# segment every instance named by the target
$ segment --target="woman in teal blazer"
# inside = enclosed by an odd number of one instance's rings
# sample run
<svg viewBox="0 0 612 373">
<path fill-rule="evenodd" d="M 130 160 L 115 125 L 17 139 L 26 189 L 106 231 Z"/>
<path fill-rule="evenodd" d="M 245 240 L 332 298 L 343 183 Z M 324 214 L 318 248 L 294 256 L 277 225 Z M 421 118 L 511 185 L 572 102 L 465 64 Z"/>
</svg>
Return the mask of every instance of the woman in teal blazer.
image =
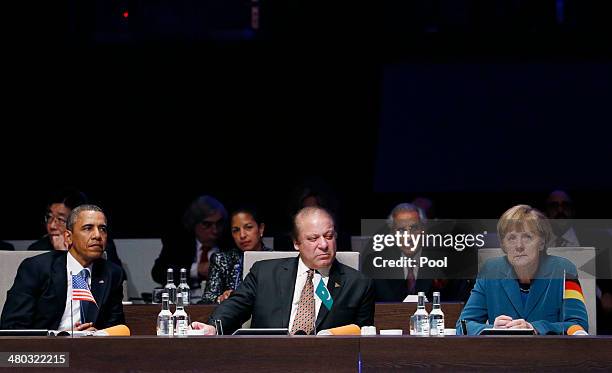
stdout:
<svg viewBox="0 0 612 373">
<path fill-rule="evenodd" d="M 583 296 L 577 278 L 577 268 L 566 259 L 546 254 L 546 247 L 551 238 L 551 229 L 548 220 L 541 212 L 526 205 L 518 205 L 505 212 L 499 220 L 497 228 L 502 248 L 506 256 L 489 260 L 480 271 L 477 281 L 456 325 L 458 334 L 462 334 L 461 319 L 466 321 L 468 335 L 478 335 L 484 328 L 533 328 L 537 334 L 564 334 L 571 325 L 579 325 L 588 331 L 588 318 Z M 564 277 L 567 279 L 565 288 Z"/>
</svg>

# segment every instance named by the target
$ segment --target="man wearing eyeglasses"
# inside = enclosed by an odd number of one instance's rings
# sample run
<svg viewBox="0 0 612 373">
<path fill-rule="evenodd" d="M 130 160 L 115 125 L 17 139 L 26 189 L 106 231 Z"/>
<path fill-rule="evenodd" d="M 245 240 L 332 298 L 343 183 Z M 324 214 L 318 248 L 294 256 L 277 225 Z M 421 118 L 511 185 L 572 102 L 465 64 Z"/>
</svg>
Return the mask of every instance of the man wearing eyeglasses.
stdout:
<svg viewBox="0 0 612 373">
<path fill-rule="evenodd" d="M 182 227 L 162 237 L 162 249 L 160 255 L 156 260 L 151 272 L 155 282 L 165 285 L 167 278 L 167 269 L 172 267 L 174 274 L 174 280 L 178 285 L 180 269 L 185 268 L 188 274 L 188 281 L 191 288 L 199 288 L 201 282 L 207 280 L 211 255 L 219 251 L 219 245 L 228 217 L 227 211 L 221 202 L 211 196 L 204 195 L 195 199 L 187 209 L 183 217 Z"/>
<path fill-rule="evenodd" d="M 409 203 L 400 203 L 393 208 L 387 220 L 387 224 L 391 234 L 406 235 L 407 239 L 401 241 L 401 245 L 385 247 L 382 251 L 376 251 L 367 256 L 363 265 L 363 272 L 373 279 L 376 292 L 376 301 L 385 302 L 401 302 L 409 295 L 415 295 L 422 291 L 431 300 L 433 291 L 440 291 L 445 301 L 465 301 L 469 295 L 470 285 L 467 281 L 453 278 L 441 269 L 419 265 L 421 256 L 431 259 L 441 259 L 446 253 L 432 247 L 424 248 L 422 244 L 412 241 L 412 236 L 426 233 L 427 218 L 422 210 L 413 204 Z M 395 262 L 400 259 L 405 263 L 409 262 L 414 264 L 399 267 L 395 266 L 381 266 L 382 261 L 390 261 Z"/>
<path fill-rule="evenodd" d="M 69 215 L 72 209 L 86 202 L 86 198 L 84 194 L 76 190 L 72 189 L 59 192 L 52 196 L 49 200 L 44 218 L 45 226 L 47 234 L 42 238 L 31 245 L 27 250 L 33 250 L 46 251 L 51 249 L 64 251 L 69 250 L 63 237 L 66 230 L 66 223 Z"/>
<path fill-rule="evenodd" d="M 573 201 L 568 192 L 561 190 L 554 190 L 547 197 L 546 201 L 545 212 L 550 221 L 553 231 L 552 245 L 556 247 L 595 247 L 597 251 L 596 261 L 597 277 L 596 283 L 597 309 L 597 334 L 612 334 L 612 299 L 611 258 L 610 247 L 612 247 L 612 238 L 605 227 L 593 226 L 592 220 L 586 220 L 575 219 L 576 213 Z"/>
<path fill-rule="evenodd" d="M 73 209 L 67 220 L 65 239 L 69 247 L 68 251 L 53 250 L 46 253 L 25 259 L 19 266 L 13 285 L 7 293 L 7 297 L 0 319 L 0 329 L 9 329 L 93 330 L 97 328 L 104 328 L 125 323 L 122 304 L 124 276 L 120 267 L 104 259 L 103 255 L 107 242 L 108 229 L 106 216 L 99 206 L 84 204 Z"/>
<path fill-rule="evenodd" d="M 48 201 L 44 218 L 45 228 L 47 233 L 40 239 L 31 244 L 27 249 L 31 251 L 48 251 L 52 250 L 67 251 L 68 246 L 64 238 L 67 227 L 67 221 L 70 214 L 73 209 L 88 202 L 87 196 L 78 190 L 73 188 L 68 188 L 55 192 L 51 195 Z M 109 237 L 105 250 L 106 259 L 122 267 L 122 263 L 118 256 L 115 244 L 113 240 Z"/>
</svg>

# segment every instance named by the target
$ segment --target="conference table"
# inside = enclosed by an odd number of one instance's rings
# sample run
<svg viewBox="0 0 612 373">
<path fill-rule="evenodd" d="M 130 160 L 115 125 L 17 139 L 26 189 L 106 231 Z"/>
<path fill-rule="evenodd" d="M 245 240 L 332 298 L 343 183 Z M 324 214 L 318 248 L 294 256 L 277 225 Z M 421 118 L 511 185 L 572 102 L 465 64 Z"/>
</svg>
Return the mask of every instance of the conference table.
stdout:
<svg viewBox="0 0 612 373">
<path fill-rule="evenodd" d="M 97 372 L 293 372 L 346 372 L 395 371 L 444 369 L 450 371 L 466 371 L 533 370 L 544 371 L 604 369 L 609 371 L 612 367 L 612 338 L 603 336 L 572 337 L 568 336 L 483 336 L 475 337 L 455 336 L 433 337 L 397 336 L 246 336 L 183 337 L 132 336 L 128 337 L 0 337 L 0 352 L 40 353 L 45 352 L 65 355 L 70 371 Z M 22 367 L 24 372 L 46 371 L 61 372 L 61 369 L 36 366 L 13 365 L 10 369 L 0 361 L 0 371 Z"/>
<path fill-rule="evenodd" d="M 612 369 L 612 336 L 462 336 L 422 337 L 405 335 L 387 336 L 227 336 L 154 337 L 156 315 L 159 311 L 159 305 L 125 305 L 126 322 L 133 332 L 131 337 L 0 337 L 0 357 L 3 352 L 18 352 L 27 357 L 26 352 L 66 354 L 70 371 L 96 372 L 299 372 L 321 371 L 346 372 L 404 371 L 441 369 L 451 371 L 464 371 L 535 370 L 542 371 Z M 377 329 L 402 328 L 407 335 L 410 316 L 416 305 L 404 303 L 377 303 L 375 317 Z M 26 372 L 46 371 L 51 373 L 63 370 L 46 366 L 13 365 L 8 369 L 6 362 L 0 361 L 0 371 L 15 371 L 15 366 Z M 197 305 L 187 308 L 193 320 L 206 320 L 216 306 Z M 461 310 L 461 304 L 442 304 L 448 327 L 453 326 Z"/>
<path fill-rule="evenodd" d="M 403 329 L 406 335 L 408 334 L 410 317 L 416 310 L 416 303 L 377 303 L 375 311 L 375 322 L 377 329 Z M 130 327 L 132 335 L 154 335 L 155 331 L 157 315 L 161 309 L 161 305 L 155 304 L 145 304 L 141 305 L 128 305 L 124 306 L 124 311 L 126 318 L 126 324 Z M 192 321 L 197 321 L 206 322 L 216 307 L 216 305 L 190 305 L 186 309 Z M 442 303 L 441 307 L 445 315 L 446 328 L 454 327 L 456 321 L 462 309 L 463 303 Z M 431 303 L 426 306 L 429 312 L 431 309 Z"/>
</svg>

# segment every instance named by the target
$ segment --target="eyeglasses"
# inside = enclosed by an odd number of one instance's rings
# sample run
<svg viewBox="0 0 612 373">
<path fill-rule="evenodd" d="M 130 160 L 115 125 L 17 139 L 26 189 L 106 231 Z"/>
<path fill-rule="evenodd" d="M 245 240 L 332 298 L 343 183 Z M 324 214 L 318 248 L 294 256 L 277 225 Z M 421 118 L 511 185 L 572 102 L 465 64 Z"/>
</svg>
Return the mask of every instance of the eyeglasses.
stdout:
<svg viewBox="0 0 612 373">
<path fill-rule="evenodd" d="M 550 208 L 562 208 L 567 209 L 572 207 L 572 202 L 568 201 L 549 201 L 551 202 L 547 202 L 547 207 Z"/>
<path fill-rule="evenodd" d="M 51 214 L 47 214 L 44 216 L 44 220 L 46 224 L 50 224 L 54 219 L 58 224 L 62 225 L 66 225 L 67 221 L 65 218 L 57 216 L 55 216 Z"/>
<path fill-rule="evenodd" d="M 394 227 L 395 231 L 402 233 L 406 232 L 409 233 L 413 233 L 422 230 L 423 226 L 420 224 L 411 224 L 413 225 L 405 226 L 396 226 Z"/>
<path fill-rule="evenodd" d="M 204 229 L 209 229 L 213 227 L 213 224 L 219 230 L 223 228 L 224 224 L 223 218 L 219 220 L 215 221 L 207 221 L 205 220 L 200 222 Z"/>
</svg>

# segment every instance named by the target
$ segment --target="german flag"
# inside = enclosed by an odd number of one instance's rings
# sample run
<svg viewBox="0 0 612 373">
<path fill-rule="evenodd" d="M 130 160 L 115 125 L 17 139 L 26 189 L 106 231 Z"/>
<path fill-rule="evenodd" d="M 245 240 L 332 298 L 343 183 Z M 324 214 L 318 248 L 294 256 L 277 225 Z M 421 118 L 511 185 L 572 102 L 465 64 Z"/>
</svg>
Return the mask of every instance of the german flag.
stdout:
<svg viewBox="0 0 612 373">
<path fill-rule="evenodd" d="M 570 279 L 568 275 L 565 280 L 564 287 L 564 294 L 563 299 L 575 299 L 580 301 L 586 305 L 582 289 L 580 283 L 577 278 L 571 278 Z"/>
</svg>

